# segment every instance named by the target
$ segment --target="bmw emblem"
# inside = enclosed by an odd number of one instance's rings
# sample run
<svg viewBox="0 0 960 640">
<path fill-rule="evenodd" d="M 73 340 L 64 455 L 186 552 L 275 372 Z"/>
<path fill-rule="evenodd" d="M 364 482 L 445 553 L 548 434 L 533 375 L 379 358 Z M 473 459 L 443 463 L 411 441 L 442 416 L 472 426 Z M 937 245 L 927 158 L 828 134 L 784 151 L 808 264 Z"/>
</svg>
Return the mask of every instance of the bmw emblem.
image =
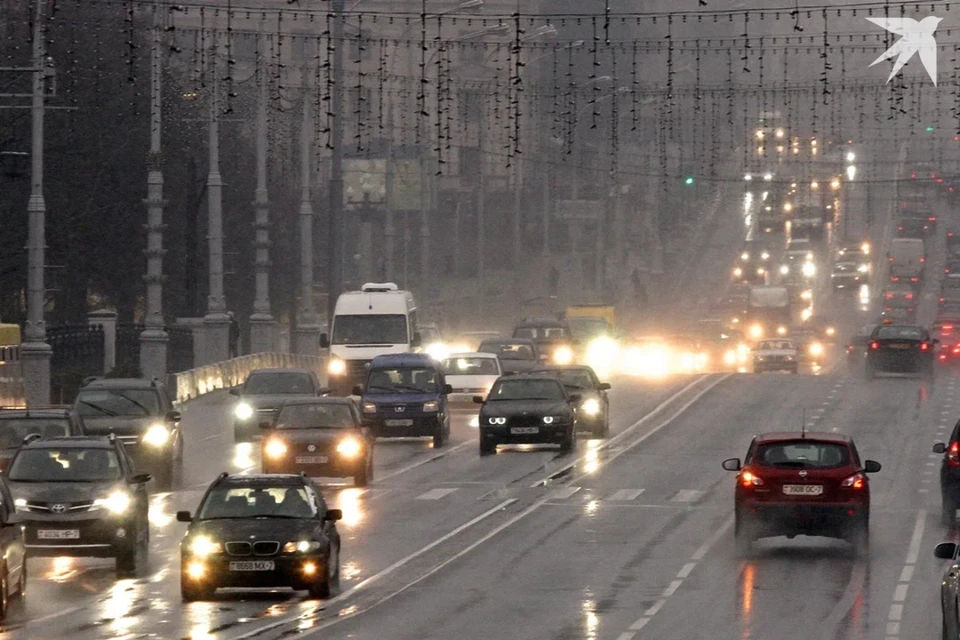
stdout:
<svg viewBox="0 0 960 640">
<path fill-rule="evenodd" d="M 806 472 L 808 471 L 803 470 L 799 471 L 799 476 L 802 477 L 807 477 L 808 473 Z"/>
<path fill-rule="evenodd" d="M 309 452 L 313 452 L 316 450 L 316 446 L 312 444 L 308 446 L 307 449 Z"/>
<path fill-rule="evenodd" d="M 51 512 L 61 514 L 67 511 L 67 505 L 63 504 L 55 504 L 51 506 Z"/>
</svg>

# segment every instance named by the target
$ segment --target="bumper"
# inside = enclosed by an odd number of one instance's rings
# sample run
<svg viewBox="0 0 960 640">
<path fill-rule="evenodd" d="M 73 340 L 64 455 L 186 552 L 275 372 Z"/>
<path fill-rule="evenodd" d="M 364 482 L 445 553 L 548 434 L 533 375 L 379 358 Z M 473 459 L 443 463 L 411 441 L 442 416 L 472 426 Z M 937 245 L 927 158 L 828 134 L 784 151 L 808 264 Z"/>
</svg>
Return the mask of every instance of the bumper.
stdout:
<svg viewBox="0 0 960 640">
<path fill-rule="evenodd" d="M 567 439 L 571 430 L 571 425 L 565 424 L 563 425 L 545 425 L 538 427 L 538 433 L 525 433 L 521 434 L 511 433 L 510 428 L 498 428 L 480 427 L 480 438 L 487 443 L 504 444 L 559 444 Z"/>
<path fill-rule="evenodd" d="M 304 590 L 317 583 L 326 573 L 327 555 L 308 555 L 256 557 L 222 557 L 199 559 L 182 555 L 181 566 L 184 573 L 181 580 L 216 588 L 222 587 L 245 588 L 290 587 L 296 590 Z M 274 570 L 231 570 L 231 562 L 266 561 L 274 563 Z M 203 574 L 198 577 L 191 577 L 186 573 L 193 564 L 200 564 L 203 568 Z M 315 569 L 312 573 L 307 573 L 304 567 L 311 563 Z"/>
<path fill-rule="evenodd" d="M 25 544 L 28 557 L 38 557 L 61 556 L 107 558 L 114 557 L 124 548 L 133 543 L 136 534 L 132 519 L 117 519 L 106 517 L 99 519 L 48 519 L 34 518 L 33 514 L 25 514 Z M 50 538 L 51 535 L 70 536 L 70 538 L 62 537 Z M 60 534 L 50 534 L 55 531 Z"/>
<path fill-rule="evenodd" d="M 877 373 L 920 373 L 930 369 L 933 363 L 933 359 L 928 357 L 921 357 L 913 354 L 901 355 L 876 355 L 868 357 L 867 365 Z"/>
<path fill-rule="evenodd" d="M 797 360 L 790 361 L 782 360 L 766 360 L 764 361 L 754 361 L 753 366 L 754 372 L 758 373 L 772 371 L 798 371 L 798 364 Z"/>
<path fill-rule="evenodd" d="M 380 417 L 364 419 L 364 425 L 370 428 L 376 438 L 406 437 L 426 437 L 435 435 L 442 426 L 441 419 L 437 413 L 417 416 L 408 416 L 401 419 Z"/>
<path fill-rule="evenodd" d="M 869 518 L 869 507 L 860 501 L 847 503 L 801 503 L 781 504 L 749 503 L 739 506 L 738 513 L 740 517 L 749 521 L 758 536 L 791 535 L 822 535 L 834 537 L 841 537 L 849 531 L 850 527 L 863 522 Z"/>
<path fill-rule="evenodd" d="M 956 501 L 960 501 L 960 468 L 941 465 L 940 477 L 941 487 L 941 491 L 944 495 L 952 498 Z"/>
<path fill-rule="evenodd" d="M 264 455 L 262 465 L 263 473 L 274 474 L 299 474 L 303 472 L 309 477 L 352 477 L 363 472 L 367 466 L 367 458 L 363 456 L 352 459 L 338 459 L 337 454 L 321 454 L 328 456 L 329 462 L 325 463 L 312 464 L 297 463 L 295 457 L 289 455 L 280 460 L 271 460 Z"/>
</svg>

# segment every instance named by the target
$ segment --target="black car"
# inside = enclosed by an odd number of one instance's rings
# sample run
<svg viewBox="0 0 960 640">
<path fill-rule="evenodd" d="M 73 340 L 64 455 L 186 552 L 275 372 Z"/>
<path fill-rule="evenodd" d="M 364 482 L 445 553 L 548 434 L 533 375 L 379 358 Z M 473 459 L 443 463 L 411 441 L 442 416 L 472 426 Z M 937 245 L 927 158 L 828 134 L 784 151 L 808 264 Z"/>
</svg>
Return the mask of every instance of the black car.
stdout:
<svg viewBox="0 0 960 640">
<path fill-rule="evenodd" d="M 181 594 L 184 601 L 207 600 L 220 587 L 246 588 L 285 587 L 308 591 L 311 597 L 329 597 L 331 590 L 339 584 L 341 540 L 335 522 L 343 518 L 340 509 L 329 509 L 316 485 L 306 475 L 230 475 L 223 473 L 207 488 L 194 517 L 187 511 L 177 511 L 177 521 L 190 523 L 181 544 Z"/>
<path fill-rule="evenodd" d="M 86 433 L 90 435 L 102 435 L 115 434 L 139 468 L 151 474 L 161 489 L 174 489 L 182 476 L 184 442 L 180 424 L 181 416 L 162 382 L 154 379 L 93 379 L 82 386 L 75 401 L 75 407 L 83 419 Z"/>
<path fill-rule="evenodd" d="M 543 358 L 534 340 L 519 338 L 515 339 L 505 338 L 484 340 L 476 350 L 481 353 L 492 353 L 498 355 L 504 373 L 519 373 L 528 372 L 537 367 Z"/>
<path fill-rule="evenodd" d="M 544 358 L 554 364 L 571 364 L 575 358 L 575 343 L 570 329 L 566 321 L 549 318 L 527 318 L 516 324 L 513 333 L 513 338 L 528 339 L 534 341 Z"/>
<path fill-rule="evenodd" d="M 234 438 L 236 443 L 249 443 L 260 437 L 259 423 L 271 421 L 280 403 L 299 398 L 312 398 L 328 395 L 331 390 L 321 386 L 315 373 L 307 369 L 278 369 L 256 369 L 249 374 L 242 386 L 230 390 L 230 394 L 238 398 L 233 410 L 234 416 Z"/>
<path fill-rule="evenodd" d="M 484 456 L 496 453 L 496 447 L 500 444 L 558 444 L 563 454 L 572 451 L 576 445 L 576 429 L 577 407 L 582 400 L 581 394 L 570 394 L 557 377 L 546 374 L 503 376 L 496 381 L 485 401 L 482 396 L 475 396 L 474 401 L 481 406 L 478 419 L 480 436 L 479 441 L 479 454 Z"/>
<path fill-rule="evenodd" d="M 955 526 L 957 510 L 960 506 L 960 420 L 955 426 L 947 443 L 938 442 L 933 445 L 933 454 L 943 454 L 940 472 L 940 480 L 942 504 L 942 520 L 944 525 L 950 527 Z"/>
<path fill-rule="evenodd" d="M 366 487 L 373 474 L 374 439 L 369 429 L 363 425 L 355 402 L 349 398 L 324 398 L 293 400 L 281 405 L 273 421 L 260 424 L 267 435 L 261 442 L 263 473 L 298 473 L 302 471 L 313 477 L 353 477 L 357 486 Z"/>
<path fill-rule="evenodd" d="M 578 432 L 587 432 L 596 438 L 605 438 L 609 436 L 610 423 L 609 418 L 609 400 L 606 392 L 612 387 L 609 383 L 601 383 L 592 367 L 582 365 L 573 365 L 561 366 L 557 365 L 537 368 L 532 374 L 544 374 L 556 376 L 566 388 L 568 393 L 582 396 L 577 412 L 576 427 Z"/>
<path fill-rule="evenodd" d="M 136 571 L 139 563 L 147 558 L 149 537 L 149 497 L 145 486 L 151 475 L 137 474 L 122 442 L 115 436 L 102 437 L 86 436 L 45 439 L 39 436 L 29 436 L 12 459 L 7 476 L 16 509 L 25 525 L 27 556 L 32 557 L 57 556 L 115 558 L 118 575 Z"/>
<path fill-rule="evenodd" d="M 927 330 L 920 325 L 900 324 L 882 324 L 872 332 L 867 350 L 865 369 L 865 377 L 869 380 L 881 373 L 916 373 L 928 379 L 932 379 L 934 372 L 935 346 L 940 341 L 931 338 Z"/>
<path fill-rule="evenodd" d="M 85 435 L 83 420 L 72 407 L 50 407 L 34 409 L 0 409 L 0 473 L 5 470 L 17 449 L 28 435 L 39 434 L 46 438 Z"/>
<path fill-rule="evenodd" d="M 5 560 L 0 566 L 0 621 L 4 620 L 7 615 L 9 602 L 14 595 L 21 598 L 25 596 L 27 576 L 25 538 L 22 518 L 15 512 L 14 501 L 7 481 L 0 476 L 0 553 Z"/>
<path fill-rule="evenodd" d="M 929 223 L 922 219 L 918 218 L 902 218 L 898 224 L 896 235 L 897 238 L 911 238 L 924 239 L 929 228 Z"/>
<path fill-rule="evenodd" d="M 866 353 L 870 343 L 870 338 L 877 325 L 872 324 L 859 327 L 855 334 L 851 337 L 846 347 L 846 357 L 848 366 L 852 368 L 863 364 Z"/>
</svg>

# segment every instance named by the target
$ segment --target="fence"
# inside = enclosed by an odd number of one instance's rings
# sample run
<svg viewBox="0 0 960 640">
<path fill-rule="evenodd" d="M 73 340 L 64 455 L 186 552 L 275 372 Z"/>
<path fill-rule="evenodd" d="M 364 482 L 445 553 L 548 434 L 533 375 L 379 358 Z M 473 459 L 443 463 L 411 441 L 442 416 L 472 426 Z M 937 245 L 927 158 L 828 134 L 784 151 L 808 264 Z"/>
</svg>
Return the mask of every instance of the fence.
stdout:
<svg viewBox="0 0 960 640">
<path fill-rule="evenodd" d="M 322 381 L 326 378 L 325 357 L 283 353 L 272 353 L 268 352 L 237 357 L 230 360 L 203 366 L 177 373 L 169 374 L 167 382 L 169 390 L 175 391 L 177 401 L 182 402 L 193 399 L 216 390 L 234 387 L 242 384 L 251 371 L 262 368 L 296 368 L 309 369 L 315 372 Z"/>
<path fill-rule="evenodd" d="M 69 404 L 76 394 L 83 379 L 89 376 L 104 375 L 104 331 L 100 325 L 64 325 L 47 328 L 47 340 L 52 349 L 51 368 L 51 399 L 56 404 Z"/>
</svg>

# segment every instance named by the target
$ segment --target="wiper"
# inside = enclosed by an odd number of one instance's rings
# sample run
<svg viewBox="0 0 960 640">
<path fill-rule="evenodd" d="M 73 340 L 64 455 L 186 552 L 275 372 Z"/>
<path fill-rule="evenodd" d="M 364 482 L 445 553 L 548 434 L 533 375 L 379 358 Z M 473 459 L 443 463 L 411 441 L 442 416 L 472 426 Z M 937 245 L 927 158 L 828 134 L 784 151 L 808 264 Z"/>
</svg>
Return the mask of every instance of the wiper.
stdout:
<svg viewBox="0 0 960 640">
<path fill-rule="evenodd" d="M 84 404 L 97 410 L 108 416 L 116 416 L 117 413 L 109 410 L 96 404 L 92 403 L 83 400 L 79 400 L 80 404 Z"/>
<path fill-rule="evenodd" d="M 404 385 L 396 385 L 394 388 L 397 390 L 403 390 L 412 392 L 417 393 L 433 393 L 433 391 L 424 390 L 420 388 L 412 386 Z"/>
<path fill-rule="evenodd" d="M 142 409 L 145 415 L 150 415 L 151 411 L 147 407 L 130 397 L 122 393 L 115 393 L 119 396 L 130 402 L 141 409 Z"/>
<path fill-rule="evenodd" d="M 377 385 L 373 385 L 373 386 L 368 387 L 368 391 L 376 389 L 378 390 L 385 391 L 389 392 L 394 390 L 394 388 L 390 387 L 386 387 Z"/>
</svg>

